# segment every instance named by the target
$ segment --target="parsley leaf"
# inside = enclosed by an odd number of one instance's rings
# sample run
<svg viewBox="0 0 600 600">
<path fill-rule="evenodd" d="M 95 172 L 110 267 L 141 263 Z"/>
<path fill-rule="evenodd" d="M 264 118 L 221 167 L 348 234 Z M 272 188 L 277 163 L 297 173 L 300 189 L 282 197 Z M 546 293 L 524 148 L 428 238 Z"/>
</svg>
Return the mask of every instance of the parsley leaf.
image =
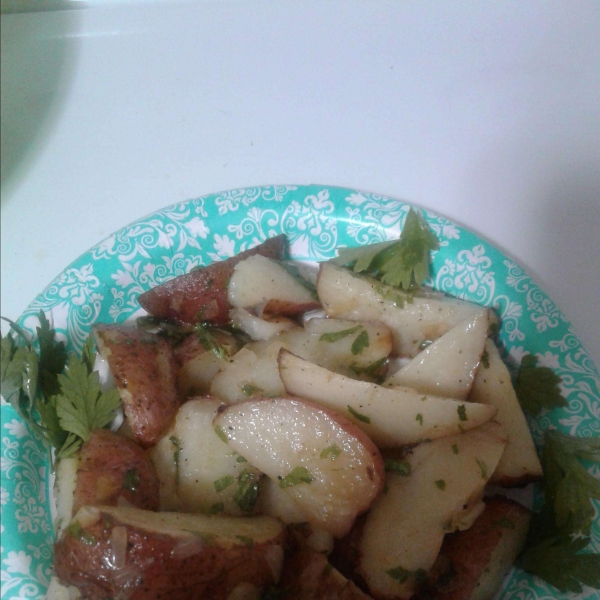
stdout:
<svg viewBox="0 0 600 600">
<path fill-rule="evenodd" d="M 396 473 L 403 476 L 409 476 L 411 473 L 411 466 L 409 462 L 399 459 L 387 458 L 389 459 L 384 459 L 384 468 L 386 472 Z"/>
<path fill-rule="evenodd" d="M 237 488 L 233 498 L 234 501 L 242 511 L 249 513 L 254 510 L 258 498 L 259 488 L 259 475 L 248 470 L 244 469 L 238 478 L 237 483 Z"/>
<path fill-rule="evenodd" d="M 219 479 L 215 480 L 213 484 L 216 492 L 221 492 L 232 484 L 233 484 L 234 480 L 233 476 L 227 475 Z"/>
<path fill-rule="evenodd" d="M 339 256 L 330 262 L 343 266 L 352 264 L 354 272 L 363 272 L 368 273 L 376 277 L 385 284 L 409 290 L 421 285 L 429 276 L 429 252 L 439 247 L 437 240 L 423 218 L 411 208 L 407 214 L 399 240 L 372 245 L 365 248 L 339 249 Z"/>
<path fill-rule="evenodd" d="M 56 399 L 56 409 L 61 427 L 66 431 L 74 434 L 83 440 L 87 440 L 92 429 L 101 428 L 113 421 L 116 409 L 121 405 L 119 390 L 114 389 L 104 392 L 100 391 L 98 372 L 89 372 L 86 363 L 72 354 L 67 361 L 65 372 L 58 376 L 58 381 L 61 387 L 61 392 Z"/>
<path fill-rule="evenodd" d="M 357 355 L 361 353 L 365 348 L 369 347 L 369 341 L 368 332 L 364 329 L 356 338 L 353 343 L 351 347 L 351 352 L 353 355 Z"/>
<path fill-rule="evenodd" d="M 518 561 L 518 565 L 526 571 L 540 577 L 561 591 L 579 593 L 583 592 L 581 583 L 596 589 L 600 587 L 600 554 L 580 554 L 579 552 L 587 546 L 590 540 L 586 538 L 573 539 L 568 536 L 554 536 L 531 548 L 527 548 Z"/>
<path fill-rule="evenodd" d="M 303 483 L 309 484 L 313 481 L 313 477 L 305 467 L 296 467 L 286 476 L 280 478 L 279 483 L 279 487 L 282 488 L 291 487 Z"/>
<path fill-rule="evenodd" d="M 219 359 L 226 359 L 229 355 L 225 347 L 217 342 L 210 326 L 205 323 L 198 323 L 195 328 L 201 343 L 205 350 L 210 351 Z"/>
<path fill-rule="evenodd" d="M 40 326 L 36 328 L 39 347 L 39 371 L 40 375 L 39 380 L 39 384 L 42 391 L 48 397 L 58 393 L 60 389 L 58 382 L 57 377 L 64 369 L 67 361 L 67 352 L 64 342 L 57 342 L 55 338 L 55 330 L 51 328 L 48 320 L 43 311 L 39 312 Z"/>
<path fill-rule="evenodd" d="M 342 450 L 335 444 L 333 445 L 328 447 L 321 451 L 320 456 L 320 458 L 324 459 L 331 455 L 331 460 L 334 460 L 341 454 Z"/>
<path fill-rule="evenodd" d="M 324 333 L 320 336 L 319 341 L 323 341 L 325 342 L 332 343 L 342 339 L 362 329 L 362 325 L 358 325 L 348 329 Z"/>
<path fill-rule="evenodd" d="M 353 417 L 354 417 L 358 420 L 367 424 L 370 424 L 371 421 L 369 417 L 360 413 L 359 413 L 349 405 L 348 406 L 348 410 Z"/>
<path fill-rule="evenodd" d="M 559 386 L 561 379 L 551 368 L 537 366 L 538 358 L 528 353 L 523 358 L 516 379 L 514 387 L 519 401 L 524 410 L 532 416 L 537 416 L 541 410 L 567 406 L 567 402 L 562 395 Z"/>
</svg>

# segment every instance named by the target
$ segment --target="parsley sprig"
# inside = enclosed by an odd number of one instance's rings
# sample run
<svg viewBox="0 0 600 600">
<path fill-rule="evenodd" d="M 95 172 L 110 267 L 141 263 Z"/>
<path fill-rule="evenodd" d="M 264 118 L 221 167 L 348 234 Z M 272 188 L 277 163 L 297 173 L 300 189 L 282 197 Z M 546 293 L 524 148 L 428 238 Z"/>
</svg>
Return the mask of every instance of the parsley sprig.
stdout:
<svg viewBox="0 0 600 600">
<path fill-rule="evenodd" d="M 96 355 L 92 338 L 88 338 L 81 357 L 67 352 L 64 342 L 56 340 L 56 335 L 44 313 L 40 310 L 39 317 L 40 325 L 37 329 L 37 344 L 33 343 L 19 326 L 8 319 L 11 329 L 1 340 L 1 392 L 6 401 L 10 403 L 22 419 L 45 441 L 56 449 L 56 457 L 61 458 L 73 454 L 89 436 L 92 429 L 104 427 L 112 421 L 121 402 L 118 390 L 101 391 L 97 372 L 93 370 Z"/>
<path fill-rule="evenodd" d="M 514 385 L 516 394 L 523 409 L 532 416 L 536 416 L 544 409 L 552 409 L 556 407 L 563 407 L 568 404 L 562 395 L 559 385 L 562 379 L 550 368 L 537 366 L 538 360 L 535 356 L 528 354 L 523 357 Z"/>
<path fill-rule="evenodd" d="M 579 461 L 580 458 L 600 463 L 600 439 L 574 437 L 554 431 L 547 432 L 542 458 L 542 464 L 545 476 L 544 483 L 545 502 L 540 512 L 533 516 L 526 548 L 518 563 L 523 569 L 542 578 L 563 592 L 582 593 L 582 584 L 595 588 L 600 586 L 600 554 L 580 553 L 590 544 L 589 536 L 596 512 L 592 500 L 600 500 L 600 481 L 594 478 Z"/>
<path fill-rule="evenodd" d="M 384 284 L 410 291 L 419 286 L 429 277 L 429 252 L 438 248 L 439 244 L 435 236 L 426 223 L 422 216 L 411 208 L 407 215 L 399 240 L 395 241 L 390 241 L 359 248 L 343 248 L 338 250 L 338 257 L 330 261 L 341 266 L 352 266 L 354 272 L 370 274 L 378 279 Z"/>
</svg>

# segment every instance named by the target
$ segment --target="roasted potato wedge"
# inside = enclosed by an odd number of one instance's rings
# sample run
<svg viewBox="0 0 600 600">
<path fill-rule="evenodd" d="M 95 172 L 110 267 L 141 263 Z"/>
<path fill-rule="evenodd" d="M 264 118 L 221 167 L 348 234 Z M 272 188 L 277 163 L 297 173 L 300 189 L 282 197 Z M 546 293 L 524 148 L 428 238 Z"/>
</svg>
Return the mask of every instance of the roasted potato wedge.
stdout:
<svg viewBox="0 0 600 600">
<path fill-rule="evenodd" d="M 140 295 L 138 299 L 139 304 L 152 315 L 164 319 L 174 319 L 185 323 L 194 324 L 200 320 L 221 325 L 228 323 L 231 306 L 228 297 L 227 284 L 233 273 L 236 265 L 250 256 L 257 255 L 282 260 L 285 249 L 285 235 L 280 235 L 269 239 L 255 247 L 240 253 L 235 256 L 180 276 L 166 282 Z"/>
<path fill-rule="evenodd" d="M 154 465 L 142 448 L 131 440 L 105 429 L 95 429 L 81 447 L 74 498 L 73 513 L 77 512 L 84 505 L 105 505 L 116 506 L 122 501 L 142 509 L 159 510 L 159 482 Z"/>
<path fill-rule="evenodd" d="M 540 479 L 543 475 L 542 468 L 527 421 L 516 395 L 508 369 L 504 363 L 497 348 L 492 340 L 488 340 L 485 345 L 487 357 L 485 364 L 481 364 L 474 381 L 473 387 L 469 396 L 470 401 L 496 407 L 498 412 L 495 418 L 503 427 L 508 437 L 508 443 L 504 453 L 492 477 L 491 482 L 504 487 L 522 486 Z"/>
<path fill-rule="evenodd" d="M 331 317 L 361 321 L 375 320 L 384 323 L 392 332 L 394 344 L 394 352 L 399 355 L 412 358 L 420 352 L 423 344 L 437 339 L 452 328 L 476 313 L 486 312 L 486 309 L 474 304 L 434 292 L 411 295 L 370 278 L 356 275 L 350 270 L 327 263 L 321 263 L 317 284 L 318 295 L 327 313 Z"/>
<path fill-rule="evenodd" d="M 283 562 L 284 526 L 278 521 L 267 517 L 241 518 L 151 512 L 133 508 L 82 507 L 55 546 L 55 571 L 62 585 L 75 585 L 87 600 L 116 599 L 126 597 L 130 600 L 226 600 L 231 592 L 244 582 L 261 590 L 278 582 Z"/>
<path fill-rule="evenodd" d="M 283 349 L 279 353 L 280 376 L 288 393 L 340 412 L 365 431 L 380 448 L 400 447 L 427 439 L 433 439 L 472 429 L 492 419 L 497 410 L 490 406 L 425 395 L 409 388 L 388 389 L 372 383 L 357 381 L 329 371 L 306 361 Z"/>
<path fill-rule="evenodd" d="M 171 345 L 160 336 L 130 327 L 114 325 L 94 325 L 93 330 L 99 351 L 107 360 L 117 387 L 121 395 L 124 411 L 133 434 L 138 442 L 146 448 L 155 444 L 169 427 L 180 405 L 180 399 L 176 384 L 176 365 Z"/>
<path fill-rule="evenodd" d="M 445 571 L 435 584 L 424 593 L 422 600 L 491 600 L 522 549 L 526 539 L 531 515 L 530 511 L 516 502 L 500 496 L 485 500 L 485 509 L 475 521 L 470 529 L 453 533 L 446 536 L 440 552 L 441 563 L 445 565 Z"/>
<path fill-rule="evenodd" d="M 179 367 L 177 371 L 177 383 L 180 394 L 185 398 L 207 394 L 210 388 L 211 381 L 215 374 L 228 362 L 228 358 L 236 354 L 240 350 L 240 345 L 235 337 L 230 332 L 215 328 L 210 330 L 212 339 L 223 349 L 225 356 L 219 356 L 204 344 L 198 335 L 193 333 L 180 343 L 174 350 L 175 357 Z"/>
<path fill-rule="evenodd" d="M 239 308 L 262 307 L 263 314 L 273 314 L 287 316 L 296 316 L 321 307 L 314 286 L 300 276 L 295 267 L 260 255 L 254 255 L 238 263 L 235 267 L 228 286 L 228 298 L 231 306 Z"/>
<path fill-rule="evenodd" d="M 367 600 L 371 597 L 361 591 L 353 582 L 347 579 L 329 563 L 326 557 L 321 553 L 305 549 L 297 551 L 291 558 L 286 560 L 279 589 L 285 590 L 285 600 Z"/>
<path fill-rule="evenodd" d="M 494 422 L 463 433 L 423 443 L 415 447 L 398 466 L 403 468 L 386 472 L 387 492 L 379 497 L 367 515 L 359 547 L 359 563 L 356 570 L 364 578 L 370 592 L 375 598 L 408 599 L 422 586 L 437 558 L 446 533 L 469 528 L 484 508 L 482 500 L 484 489 L 506 445 L 506 439 L 500 426 Z"/>
<path fill-rule="evenodd" d="M 461 400 L 466 399 L 473 383 L 486 342 L 489 321 L 488 311 L 476 313 L 452 329 L 428 346 L 407 364 L 391 376 L 383 383 L 384 387 L 394 388 L 399 387 L 409 387 L 423 393 Z"/>
<path fill-rule="evenodd" d="M 383 463 L 380 453 L 366 434 L 344 417 L 334 412 L 294 398 L 279 398 L 244 401 L 225 408 L 214 420 L 215 427 L 228 444 L 261 471 L 279 483 L 279 487 L 291 496 L 307 516 L 307 520 L 339 537 L 347 534 L 356 516 L 368 509 L 383 487 Z"/>
</svg>

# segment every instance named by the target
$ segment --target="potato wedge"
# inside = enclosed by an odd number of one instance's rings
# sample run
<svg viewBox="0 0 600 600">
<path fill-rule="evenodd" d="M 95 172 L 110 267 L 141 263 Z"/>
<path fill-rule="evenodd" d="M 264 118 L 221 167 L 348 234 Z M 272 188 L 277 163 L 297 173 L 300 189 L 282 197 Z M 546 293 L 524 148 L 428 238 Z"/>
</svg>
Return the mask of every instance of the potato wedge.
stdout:
<svg viewBox="0 0 600 600">
<path fill-rule="evenodd" d="M 492 477 L 491 482 L 505 487 L 522 486 L 542 478 L 542 469 L 527 421 L 515 393 L 509 372 L 492 340 L 487 340 L 485 348 L 487 359 L 485 364 L 480 365 L 468 400 L 496 407 L 498 412 L 495 418 L 504 428 L 508 436 L 508 443 L 504 453 Z"/>
<path fill-rule="evenodd" d="M 123 501 L 139 508 L 150 510 L 159 510 L 159 481 L 154 465 L 142 448 L 131 440 L 105 429 L 95 429 L 81 447 L 73 505 L 74 514 L 84 505 L 106 505 L 115 506 Z"/>
<path fill-rule="evenodd" d="M 71 519 L 74 513 L 73 509 L 75 493 L 75 489 L 77 484 L 77 471 L 79 463 L 79 452 L 72 456 L 58 460 L 56 464 L 56 475 L 54 485 L 54 497 L 56 504 L 56 516 L 54 525 L 57 536 L 59 535 L 63 528 L 67 526 Z"/>
<path fill-rule="evenodd" d="M 388 389 L 371 383 L 356 381 L 329 371 L 306 361 L 282 349 L 279 355 L 279 365 L 281 378 L 288 393 L 340 412 L 365 431 L 380 448 L 400 447 L 428 439 L 433 439 L 469 430 L 491 420 L 497 412 L 490 406 L 425 395 L 408 388 Z"/>
<path fill-rule="evenodd" d="M 236 516 L 253 514 L 258 494 L 258 483 L 262 474 L 243 457 L 234 451 L 218 437 L 213 428 L 213 421 L 221 402 L 212 398 L 189 399 L 179 410 L 173 426 L 157 446 L 166 456 L 153 456 L 157 461 L 157 466 L 171 463 L 175 481 L 175 493 L 181 504 L 177 509 L 190 513 L 202 512 L 212 514 L 222 513 Z"/>
<path fill-rule="evenodd" d="M 522 549 L 526 540 L 531 515 L 530 511 L 516 502 L 500 496 L 496 496 L 485 500 L 485 509 L 469 529 L 447 535 L 442 546 L 440 555 L 449 566 L 446 574 L 439 579 L 437 583 L 425 592 L 424 597 L 433 600 L 491 600 Z"/>
<path fill-rule="evenodd" d="M 55 545 L 55 570 L 62 585 L 75 585 L 85 598 L 92 600 L 126 597 L 130 600 L 157 600 L 167 598 L 174 600 L 226 600 L 231 592 L 243 582 L 263 589 L 277 583 L 282 565 L 285 530 L 281 523 L 267 517 L 241 518 L 151 512 L 133 508 L 99 507 L 83 507 Z"/>
<path fill-rule="evenodd" d="M 373 502 L 383 485 L 383 464 L 380 453 L 368 437 L 347 419 L 332 411 L 292 398 L 248 400 L 228 407 L 215 418 L 214 423 L 220 434 L 228 440 L 229 445 L 269 477 L 279 482 L 279 486 L 295 500 L 310 522 L 339 537 L 347 533 L 357 515 L 365 511 Z"/>
<path fill-rule="evenodd" d="M 171 345 L 164 339 L 156 335 L 133 328 L 115 325 L 94 325 L 92 330 L 94 334 L 99 351 L 107 360 L 117 387 L 121 396 L 124 411 L 136 440 L 145 448 L 155 444 L 169 427 L 180 405 L 180 400 L 175 380 L 176 366 Z"/>
<path fill-rule="evenodd" d="M 260 318 L 244 308 L 237 308 L 230 311 L 230 318 L 232 323 L 241 329 L 255 341 L 269 339 L 283 332 L 299 328 L 298 324 L 290 318 L 274 315 L 264 315 Z"/>
<path fill-rule="evenodd" d="M 277 359 L 280 348 L 285 348 L 302 357 L 333 371 L 354 377 L 368 376 L 373 367 L 381 368 L 391 350 L 391 335 L 388 329 L 380 323 L 362 323 L 333 319 L 312 319 L 306 322 L 305 329 L 298 328 L 284 333 L 265 341 L 248 344 L 215 376 L 211 384 L 211 393 L 227 403 L 231 403 L 243 400 L 252 395 L 251 389 L 260 395 L 275 396 L 284 394 L 285 390 L 279 374 Z"/>
<path fill-rule="evenodd" d="M 233 273 L 235 265 L 249 257 L 257 254 L 281 260 L 285 250 L 285 235 L 280 235 L 269 239 L 255 247 L 240 253 L 235 256 L 180 276 L 166 282 L 140 295 L 138 299 L 139 304 L 152 315 L 164 319 L 174 319 L 185 323 L 194 324 L 200 320 L 222 325 L 228 323 L 230 306 L 227 294 L 227 283 Z"/>
<path fill-rule="evenodd" d="M 228 358 L 236 354 L 240 348 L 240 344 L 230 332 L 215 328 L 211 331 L 212 338 L 224 351 L 227 356 L 219 356 L 204 346 L 198 334 L 192 334 L 174 348 L 174 354 L 179 367 L 177 371 L 177 385 L 182 398 L 207 394 L 210 388 L 211 381 L 215 374 L 228 362 Z"/>
<path fill-rule="evenodd" d="M 355 584 L 347 579 L 329 563 L 326 557 L 321 553 L 309 550 L 298 550 L 290 559 L 286 560 L 279 589 L 285 590 L 285 600 L 367 600 L 371 597 L 361 591 Z"/>
<path fill-rule="evenodd" d="M 384 387 L 394 388 L 399 387 L 409 387 L 423 393 L 461 400 L 466 399 L 473 383 L 486 342 L 488 327 L 488 310 L 474 314 L 439 338 L 383 383 Z"/>
<path fill-rule="evenodd" d="M 350 270 L 327 263 L 321 263 L 317 284 L 317 291 L 328 316 L 359 321 L 380 321 L 390 328 L 393 336 L 394 352 L 401 356 L 414 357 L 420 352 L 423 343 L 436 340 L 453 327 L 477 313 L 483 313 L 486 309 L 471 303 L 435 293 L 409 295 L 395 288 L 388 286 L 370 278 L 355 275 Z"/>
<path fill-rule="evenodd" d="M 360 561 L 357 570 L 367 583 L 370 593 L 376 598 L 410 598 L 424 583 L 438 556 L 445 533 L 469 528 L 484 508 L 482 500 L 484 489 L 506 445 L 506 440 L 500 426 L 494 422 L 463 433 L 420 444 L 411 451 L 404 460 L 403 474 L 392 472 L 386 474 L 386 493 L 381 495 L 367 515 L 359 548 Z"/>
<path fill-rule="evenodd" d="M 231 306 L 238 308 L 262 307 L 263 314 L 274 314 L 288 316 L 296 316 L 321 307 L 313 286 L 307 281 L 303 280 L 293 267 L 267 257 L 259 255 L 254 255 L 238 263 L 235 267 L 228 286 L 228 298 Z"/>
</svg>

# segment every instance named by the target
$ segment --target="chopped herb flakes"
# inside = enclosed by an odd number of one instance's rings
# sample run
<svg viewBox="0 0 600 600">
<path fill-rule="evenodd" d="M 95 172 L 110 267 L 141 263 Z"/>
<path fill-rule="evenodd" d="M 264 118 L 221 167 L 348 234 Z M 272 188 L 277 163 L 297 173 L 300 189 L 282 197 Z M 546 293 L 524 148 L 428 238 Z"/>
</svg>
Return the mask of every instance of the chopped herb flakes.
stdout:
<svg viewBox="0 0 600 600">
<path fill-rule="evenodd" d="M 357 326 L 344 330 L 325 333 L 320 336 L 319 341 L 331 343 L 335 342 L 353 334 L 362 329 L 362 325 L 357 325 Z"/>
<path fill-rule="evenodd" d="M 463 422 L 467 420 L 466 409 L 465 405 L 460 405 L 457 409 L 459 420 Z"/>
<path fill-rule="evenodd" d="M 422 427 L 423 423 L 423 417 L 421 413 L 417 414 L 415 420 L 419 422 Z"/>
<path fill-rule="evenodd" d="M 369 347 L 369 337 L 367 331 L 363 330 L 357 337 L 354 341 L 351 347 L 351 352 L 353 355 L 357 355 L 361 353 L 365 348 Z"/>
<path fill-rule="evenodd" d="M 140 477 L 135 468 L 134 468 L 127 471 L 123 480 L 122 489 L 131 491 L 132 492 L 137 492 L 140 481 Z"/>
<path fill-rule="evenodd" d="M 314 479 L 307 469 L 304 467 L 295 467 L 287 476 L 280 478 L 279 483 L 279 488 L 285 488 L 294 486 L 299 484 L 304 483 L 310 484 Z"/>
<path fill-rule="evenodd" d="M 459 450 L 457 445 L 455 444 L 453 444 L 452 447 L 451 447 L 454 454 L 457 455 L 459 454 Z"/>
<path fill-rule="evenodd" d="M 253 546 L 254 540 L 253 542 L 253 538 L 246 536 L 240 535 L 236 535 L 236 538 L 242 542 L 245 545 L 249 546 Z"/>
<path fill-rule="evenodd" d="M 244 469 L 237 479 L 237 488 L 234 494 L 233 499 L 236 505 L 244 512 L 249 513 L 253 512 L 258 498 L 259 488 L 259 475 L 246 469 Z"/>
<path fill-rule="evenodd" d="M 384 465 L 385 471 L 398 474 L 404 476 L 409 476 L 411 473 L 411 468 L 410 464 L 406 461 L 399 459 L 384 459 Z"/>
<path fill-rule="evenodd" d="M 227 436 L 223 430 L 221 426 L 217 425 L 213 428 L 216 434 L 223 442 L 228 443 L 229 440 Z"/>
<path fill-rule="evenodd" d="M 411 571 L 407 570 L 400 566 L 399 566 L 392 569 L 386 570 L 385 573 L 395 580 L 401 583 L 406 582 L 409 578 L 413 578 L 419 583 L 423 583 L 426 581 L 427 575 L 426 571 L 422 569 L 418 569 L 415 571 Z"/>
<path fill-rule="evenodd" d="M 234 479 L 232 475 L 227 475 L 213 482 L 214 487 L 216 492 L 220 492 L 224 490 L 234 483 Z"/>
<path fill-rule="evenodd" d="M 446 489 L 446 484 L 445 480 L 442 479 L 434 481 L 437 488 L 443 491 Z"/>
<path fill-rule="evenodd" d="M 211 506 L 207 512 L 208 515 L 214 515 L 219 514 L 224 512 L 224 504 L 222 503 L 216 503 Z"/>
<path fill-rule="evenodd" d="M 74 521 L 68 526 L 66 530 L 69 535 L 76 539 L 81 541 L 87 545 L 95 545 L 97 541 L 94 535 L 84 530 L 81 525 L 78 521 Z"/>
<path fill-rule="evenodd" d="M 476 459 L 475 459 L 478 465 L 481 472 L 482 479 L 486 480 L 487 478 L 488 473 L 487 471 L 487 467 L 483 461 L 477 458 Z"/>
<path fill-rule="evenodd" d="M 257 395 L 263 395 L 263 390 L 258 387 L 255 386 L 250 384 L 246 384 L 242 386 L 242 392 L 245 396 L 250 397 Z"/>
<path fill-rule="evenodd" d="M 331 456 L 331 460 L 335 460 L 340 454 L 341 450 L 338 446 L 334 444 L 334 445 L 328 447 L 323 450 L 320 454 L 320 458 L 324 459 L 328 457 L 329 456 Z"/>
<path fill-rule="evenodd" d="M 481 359 L 481 363 L 483 367 L 483 368 L 488 369 L 490 368 L 489 354 L 487 350 L 488 349 L 485 349 L 482 354 Z"/>
<path fill-rule="evenodd" d="M 195 327 L 197 334 L 201 344 L 205 350 L 210 351 L 219 359 L 228 359 L 229 354 L 225 347 L 217 342 L 213 329 L 207 323 L 198 323 Z"/>
<path fill-rule="evenodd" d="M 350 406 L 348 404 L 348 410 L 352 416 L 353 416 L 358 420 L 366 424 L 370 424 L 371 421 L 369 417 L 359 413 Z"/>
</svg>

